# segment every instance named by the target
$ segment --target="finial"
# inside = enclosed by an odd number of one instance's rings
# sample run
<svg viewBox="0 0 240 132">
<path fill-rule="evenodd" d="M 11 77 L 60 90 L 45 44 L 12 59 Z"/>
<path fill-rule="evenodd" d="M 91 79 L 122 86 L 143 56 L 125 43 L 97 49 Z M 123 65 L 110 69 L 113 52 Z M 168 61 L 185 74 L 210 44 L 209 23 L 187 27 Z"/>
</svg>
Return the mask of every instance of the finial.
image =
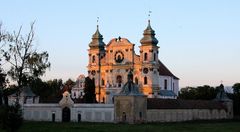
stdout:
<svg viewBox="0 0 240 132">
<path fill-rule="evenodd" d="M 97 30 L 99 26 L 99 17 L 97 17 Z"/>
<path fill-rule="evenodd" d="M 223 81 L 221 79 L 220 83 L 223 84 Z"/>
<path fill-rule="evenodd" d="M 148 22 L 150 25 L 150 19 L 152 11 L 149 11 L 148 14 Z"/>
</svg>

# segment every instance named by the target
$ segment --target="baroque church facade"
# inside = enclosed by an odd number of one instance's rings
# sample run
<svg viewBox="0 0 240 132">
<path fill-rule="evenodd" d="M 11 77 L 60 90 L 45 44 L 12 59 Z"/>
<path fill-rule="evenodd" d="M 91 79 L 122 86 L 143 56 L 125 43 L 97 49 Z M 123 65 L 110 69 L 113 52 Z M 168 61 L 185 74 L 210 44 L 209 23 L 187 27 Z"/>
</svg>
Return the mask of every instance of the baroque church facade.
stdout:
<svg viewBox="0 0 240 132">
<path fill-rule="evenodd" d="M 96 90 L 96 100 L 105 103 L 111 103 L 114 95 L 120 92 L 123 86 L 127 81 L 127 75 L 131 69 L 133 75 L 133 79 L 134 83 L 138 85 L 139 91 L 145 95 L 149 98 L 175 98 L 178 96 L 179 86 L 179 80 L 158 58 L 159 54 L 159 50 L 158 41 L 155 37 L 155 32 L 152 28 L 150 24 L 150 20 L 148 20 L 148 24 L 146 29 L 144 31 L 142 39 L 140 41 L 141 45 L 139 46 L 140 50 L 140 55 L 135 53 L 135 44 L 131 43 L 128 39 L 119 37 L 117 38 L 113 38 L 107 45 L 103 41 L 103 36 L 100 34 L 98 24 L 96 32 L 92 36 L 92 40 L 89 44 L 88 54 L 89 58 L 87 69 L 88 69 L 88 75 L 90 78 L 94 78 L 95 82 Z M 72 98 L 78 98 L 83 96 L 84 82 L 84 75 L 80 75 L 77 80 L 77 84 L 73 87 L 72 92 Z"/>
</svg>

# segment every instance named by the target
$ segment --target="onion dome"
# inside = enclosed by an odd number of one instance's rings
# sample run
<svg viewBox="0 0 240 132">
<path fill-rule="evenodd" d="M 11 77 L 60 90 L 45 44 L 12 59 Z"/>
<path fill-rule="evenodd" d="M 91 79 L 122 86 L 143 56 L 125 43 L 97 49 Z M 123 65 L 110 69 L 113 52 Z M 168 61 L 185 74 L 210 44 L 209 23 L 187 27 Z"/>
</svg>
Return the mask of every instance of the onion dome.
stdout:
<svg viewBox="0 0 240 132">
<path fill-rule="evenodd" d="M 155 37 L 155 31 L 151 28 L 150 21 L 149 19 L 148 21 L 148 25 L 146 29 L 145 29 L 143 34 L 144 36 L 140 41 L 141 44 L 144 45 L 157 45 L 158 41 Z"/>
<path fill-rule="evenodd" d="M 89 47 L 96 48 L 104 48 L 105 44 L 103 41 L 103 37 L 100 33 L 99 31 L 99 27 L 97 24 L 97 29 L 95 33 L 92 35 L 92 40 L 89 44 Z"/>
</svg>

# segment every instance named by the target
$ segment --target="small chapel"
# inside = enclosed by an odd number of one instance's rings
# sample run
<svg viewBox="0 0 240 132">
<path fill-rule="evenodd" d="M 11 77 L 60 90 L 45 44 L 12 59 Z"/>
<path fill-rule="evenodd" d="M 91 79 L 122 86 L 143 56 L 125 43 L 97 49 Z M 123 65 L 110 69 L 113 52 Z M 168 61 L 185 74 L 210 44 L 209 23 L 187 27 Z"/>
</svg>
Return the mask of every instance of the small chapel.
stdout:
<svg viewBox="0 0 240 132">
<path fill-rule="evenodd" d="M 89 44 L 88 55 L 89 56 L 88 61 L 87 70 L 88 68 L 88 76 L 95 80 L 96 92 L 96 98 L 98 102 L 107 103 L 112 103 L 113 96 L 121 91 L 122 87 L 127 81 L 127 75 L 130 70 L 133 74 L 133 81 L 139 88 L 138 90 L 149 98 L 163 98 L 174 99 L 178 96 L 179 86 L 179 78 L 174 75 L 159 59 L 159 47 L 157 38 L 155 38 L 155 32 L 151 26 L 150 20 L 148 20 L 148 24 L 145 30 L 144 30 L 142 39 L 140 41 L 141 45 L 139 46 L 140 52 L 139 56 L 135 51 L 135 44 L 130 42 L 128 39 L 119 37 L 118 38 L 114 38 L 107 44 L 104 43 L 103 38 L 99 30 L 98 24 L 96 31 L 92 36 L 92 40 Z M 83 96 L 84 82 L 85 75 L 80 75 L 77 79 L 77 84 L 73 87 L 71 95 L 72 95 L 72 98 L 78 98 Z"/>
</svg>

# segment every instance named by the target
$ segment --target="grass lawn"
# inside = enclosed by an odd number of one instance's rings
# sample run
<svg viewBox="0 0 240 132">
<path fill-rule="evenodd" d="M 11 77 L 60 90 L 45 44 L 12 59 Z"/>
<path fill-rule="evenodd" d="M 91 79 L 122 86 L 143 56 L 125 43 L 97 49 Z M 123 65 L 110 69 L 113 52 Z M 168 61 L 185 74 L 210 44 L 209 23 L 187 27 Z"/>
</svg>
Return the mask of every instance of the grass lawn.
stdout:
<svg viewBox="0 0 240 132">
<path fill-rule="evenodd" d="M 234 121 L 219 121 L 221 122 L 215 121 L 204 121 L 200 122 L 194 122 L 172 123 L 158 123 L 140 124 L 134 125 L 122 124 L 100 123 L 84 123 L 86 122 L 78 123 L 63 123 L 41 122 L 24 122 L 23 126 L 20 128 L 20 132 L 73 132 L 77 131 L 82 132 L 123 132 L 127 131 L 132 132 L 182 132 L 240 132 L 240 122 Z"/>
</svg>

